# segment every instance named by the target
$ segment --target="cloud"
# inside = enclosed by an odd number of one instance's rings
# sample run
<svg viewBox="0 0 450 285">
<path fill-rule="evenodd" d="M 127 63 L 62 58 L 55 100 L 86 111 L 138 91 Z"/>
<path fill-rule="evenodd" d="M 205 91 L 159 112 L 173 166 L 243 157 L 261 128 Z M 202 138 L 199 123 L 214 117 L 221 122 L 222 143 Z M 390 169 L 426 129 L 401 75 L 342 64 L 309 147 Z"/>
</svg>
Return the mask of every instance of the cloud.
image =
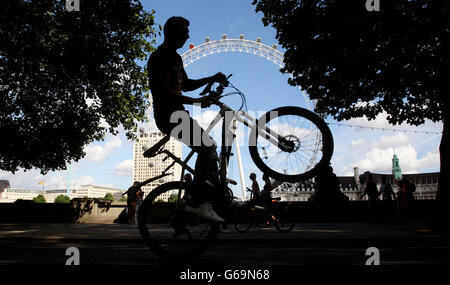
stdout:
<svg viewBox="0 0 450 285">
<path fill-rule="evenodd" d="M 365 142 L 365 140 L 363 139 L 356 139 L 358 140 L 351 141 L 351 148 L 356 148 L 364 144 Z"/>
<path fill-rule="evenodd" d="M 133 161 L 134 160 L 128 159 L 121 162 L 116 165 L 113 171 L 114 174 L 120 176 L 130 176 L 132 175 Z"/>
<path fill-rule="evenodd" d="M 386 121 L 387 113 L 382 113 L 374 120 L 370 121 L 365 118 L 355 118 L 341 123 L 358 127 L 349 128 L 347 127 L 333 127 L 332 129 L 335 141 L 335 148 L 333 158 L 333 167 L 335 168 L 337 175 L 352 175 L 353 167 L 359 167 L 361 173 L 365 171 L 369 171 L 383 173 L 391 173 L 392 169 L 392 157 L 394 153 L 399 157 L 401 166 L 403 173 L 419 173 L 439 171 L 440 160 L 438 148 L 441 135 L 434 134 L 442 131 L 442 123 L 435 123 L 428 120 L 422 126 L 412 126 L 405 123 L 400 125 L 391 125 Z M 421 132 L 426 131 L 433 132 L 428 134 Z M 396 133 L 391 131 L 396 129 Z M 362 126 L 365 128 L 357 128 Z"/>
<path fill-rule="evenodd" d="M 389 147 L 385 149 L 377 148 L 372 149 L 366 153 L 364 158 L 354 163 L 354 165 L 365 171 L 384 173 L 390 173 L 392 169 L 392 158 L 394 153 L 399 157 L 400 165 L 403 173 L 415 173 L 426 172 L 430 169 L 434 169 L 438 167 L 440 162 L 439 157 L 439 153 L 437 149 L 428 152 L 423 157 L 419 158 L 416 149 L 411 145 L 394 148 Z"/>
<path fill-rule="evenodd" d="M 382 112 L 373 120 L 368 120 L 366 116 L 358 118 L 353 118 L 348 120 L 344 120 L 340 123 L 361 127 L 378 129 L 399 130 L 407 130 L 412 132 L 417 131 L 443 132 L 442 131 L 443 126 L 442 122 L 433 122 L 429 120 L 425 120 L 424 124 L 417 126 L 410 125 L 405 122 L 401 124 L 397 125 L 393 125 L 388 122 L 387 119 L 388 114 L 386 112 Z M 364 131 L 368 129 L 360 129 L 360 131 Z"/>
<path fill-rule="evenodd" d="M 89 176 L 83 176 L 80 178 L 75 180 L 73 183 L 74 186 L 89 185 L 95 185 L 95 181 L 93 177 Z M 72 186 L 72 183 L 71 184 Z"/>
<path fill-rule="evenodd" d="M 408 145 L 410 140 L 409 137 L 402 133 L 398 133 L 392 136 L 382 136 L 379 140 L 379 141 L 374 142 L 372 145 L 373 148 L 378 148 L 397 147 L 407 145 Z"/>
<path fill-rule="evenodd" d="M 116 150 L 122 146 L 122 142 L 120 138 L 116 136 L 114 136 L 102 146 L 97 144 L 91 144 L 87 146 L 84 150 L 86 153 L 85 159 L 91 162 L 102 163 L 106 161 L 107 157 L 111 156 L 115 151 Z"/>
<path fill-rule="evenodd" d="M 43 180 L 43 176 L 41 175 L 39 170 L 34 169 L 26 171 L 21 170 L 13 174 L 10 172 L 0 171 L 0 178 L 5 180 L 9 180 L 10 184 L 12 188 L 21 188 L 38 189 L 42 189 L 42 186 L 37 183 L 42 180 Z"/>
<path fill-rule="evenodd" d="M 37 184 L 44 179 L 44 189 L 50 190 L 59 189 L 67 189 L 67 171 L 51 172 L 44 176 L 40 174 L 39 170 L 34 169 L 27 171 L 20 171 L 14 174 L 2 171 L 0 173 L 0 177 L 3 179 L 9 180 L 12 188 L 28 189 L 33 190 L 38 190 L 42 189 L 42 185 Z M 70 182 L 71 188 L 75 188 L 79 186 L 89 184 L 94 185 L 95 181 L 93 177 L 88 175 L 80 177 L 71 177 Z"/>
<path fill-rule="evenodd" d="M 48 189 L 66 189 L 68 180 L 66 175 L 68 175 L 66 173 L 60 174 L 62 173 L 58 173 L 57 175 L 52 177 L 48 177 L 45 181 L 45 188 Z M 95 185 L 95 179 L 91 176 L 86 175 L 78 178 L 71 178 L 70 181 L 70 188 L 73 189 L 78 187 L 82 185 Z"/>
</svg>

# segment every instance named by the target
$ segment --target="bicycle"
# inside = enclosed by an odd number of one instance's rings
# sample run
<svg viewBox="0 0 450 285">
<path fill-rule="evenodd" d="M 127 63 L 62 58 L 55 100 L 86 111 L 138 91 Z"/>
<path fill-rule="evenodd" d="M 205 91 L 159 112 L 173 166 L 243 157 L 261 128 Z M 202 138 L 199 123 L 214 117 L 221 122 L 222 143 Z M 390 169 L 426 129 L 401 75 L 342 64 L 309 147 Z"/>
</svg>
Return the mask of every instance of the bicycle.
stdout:
<svg viewBox="0 0 450 285">
<path fill-rule="evenodd" d="M 316 114 L 308 110 L 298 107 L 290 106 L 273 109 L 257 119 L 242 110 L 246 103 L 245 95 L 229 82 L 230 74 L 225 82 L 220 83 L 214 89 L 212 83 L 208 84 L 200 95 L 209 97 L 212 103 L 220 107 L 220 111 L 205 131 L 208 135 L 215 125 L 222 119 L 221 142 L 219 161 L 219 185 L 213 185 L 217 188 L 211 201 L 215 211 L 229 223 L 233 220 L 233 193 L 228 186 L 227 168 L 231 154 L 233 141 L 236 137 L 233 126 L 236 122 L 240 122 L 251 129 L 249 148 L 251 158 L 259 169 L 273 178 L 280 181 L 296 182 L 311 178 L 316 175 L 323 166 L 329 165 L 333 151 L 333 140 L 331 132 L 325 122 Z M 184 194 L 190 190 L 191 184 L 182 181 L 186 170 L 195 175 L 195 171 L 187 163 L 192 157 L 195 151 L 190 152 L 184 160 L 180 159 L 163 147 L 169 140 L 169 134 L 143 153 L 145 157 L 152 157 L 161 154 L 165 155 L 165 159 L 170 158 L 174 161 L 162 172 L 164 173 L 176 163 L 180 164 L 182 168 L 180 180 L 166 183 L 159 186 L 152 190 L 147 196 L 140 207 L 138 225 L 141 236 L 148 247 L 161 256 L 180 260 L 198 255 L 208 248 L 216 237 L 219 231 L 219 224 L 200 218 L 184 211 L 187 200 Z M 236 111 L 219 100 L 230 95 L 239 95 L 242 100 L 241 107 Z M 171 194 L 177 197 L 176 202 L 166 203 L 157 203 L 157 201 L 166 200 Z M 223 95 L 224 88 L 229 88 L 234 90 Z"/>
<path fill-rule="evenodd" d="M 258 222 L 266 222 L 272 224 L 281 232 L 289 232 L 295 227 L 295 223 L 290 218 L 290 209 L 288 205 L 280 203 L 281 198 L 277 197 L 271 199 L 265 203 L 261 201 L 256 201 L 251 199 L 241 206 L 235 208 L 233 212 L 233 223 L 236 230 L 240 233 L 245 233 L 254 225 Z M 251 189 L 247 188 L 248 193 L 253 191 Z"/>
</svg>

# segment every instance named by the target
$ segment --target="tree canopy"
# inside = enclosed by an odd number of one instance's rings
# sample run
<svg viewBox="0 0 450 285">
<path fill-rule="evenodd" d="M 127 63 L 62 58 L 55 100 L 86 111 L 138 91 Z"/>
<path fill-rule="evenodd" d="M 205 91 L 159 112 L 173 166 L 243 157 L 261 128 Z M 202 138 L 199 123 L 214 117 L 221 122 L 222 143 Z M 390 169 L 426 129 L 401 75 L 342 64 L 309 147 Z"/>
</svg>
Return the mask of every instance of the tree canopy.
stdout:
<svg viewBox="0 0 450 285">
<path fill-rule="evenodd" d="M 70 197 L 66 195 L 60 194 L 62 195 L 59 195 L 55 198 L 54 203 L 70 203 Z"/>
<path fill-rule="evenodd" d="M 293 78 L 289 80 L 290 84 L 299 86 L 309 94 L 310 98 L 317 100 L 316 111 L 339 120 L 365 116 L 369 119 L 375 119 L 378 114 L 386 112 L 388 122 L 395 125 L 404 122 L 414 125 L 423 124 L 426 119 L 443 122 L 443 130 L 440 148 L 440 176 L 436 199 L 438 202 L 439 216 L 448 230 L 448 179 L 449 175 L 448 142 L 448 104 L 446 98 L 448 94 L 448 54 L 449 24 L 448 1 L 414 0 L 379 1 L 381 11 L 368 11 L 365 4 L 373 1 L 309 0 L 253 0 L 256 10 L 264 14 L 263 21 L 264 25 L 272 25 L 277 31 L 276 37 L 282 47 L 286 49 L 284 60 L 285 65 L 282 71 L 292 74 Z"/>
<path fill-rule="evenodd" d="M 46 201 L 45 197 L 41 194 L 39 194 L 39 195 L 33 198 L 32 200 L 36 203 L 46 203 Z"/>
<path fill-rule="evenodd" d="M 114 202 L 114 198 L 112 194 L 110 193 L 106 193 L 104 197 L 105 200 L 112 202 Z"/>
<path fill-rule="evenodd" d="M 264 25 L 272 25 L 277 31 L 276 37 L 282 47 L 286 49 L 283 71 L 292 74 L 291 84 L 299 86 L 309 94 L 310 98 L 317 100 L 316 110 L 332 116 L 339 120 L 365 116 L 373 120 L 380 112 L 386 112 L 388 121 L 393 124 L 405 122 L 415 125 L 423 124 L 426 118 L 435 121 L 444 121 L 444 97 L 448 88 L 448 5 L 448 1 L 414 0 L 381 1 L 379 13 L 366 11 L 366 1 L 308 0 L 289 0 L 285 1 L 255 0 L 256 10 L 264 13 L 263 21 Z"/>
<path fill-rule="evenodd" d="M 123 126 L 129 138 L 135 137 L 138 121 L 145 119 L 146 98 L 148 91 L 146 72 L 139 61 L 144 61 L 153 47 L 156 33 L 153 12 L 146 12 L 138 0 L 103 1 L 99 0 L 80 0 L 80 11 L 67 11 L 65 1 L 55 0 L 28 1 L 24 0 L 3 0 L 0 4 L 0 131 L 0 169 L 13 172 L 21 168 L 25 169 L 38 168 L 44 173 L 53 170 L 65 169 L 67 161 L 77 161 L 84 156 L 83 147 L 95 140 L 102 140 L 107 133 L 117 134 L 119 126 Z"/>
</svg>

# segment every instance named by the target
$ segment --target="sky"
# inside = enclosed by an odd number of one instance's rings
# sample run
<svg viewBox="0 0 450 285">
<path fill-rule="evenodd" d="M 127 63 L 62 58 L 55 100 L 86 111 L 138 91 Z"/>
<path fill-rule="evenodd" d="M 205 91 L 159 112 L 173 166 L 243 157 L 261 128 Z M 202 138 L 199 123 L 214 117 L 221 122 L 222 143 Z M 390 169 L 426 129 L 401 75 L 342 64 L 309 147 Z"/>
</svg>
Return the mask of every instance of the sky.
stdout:
<svg viewBox="0 0 450 285">
<path fill-rule="evenodd" d="M 363 118 L 340 122 L 345 124 L 364 127 L 364 128 L 335 125 L 336 121 L 326 118 L 332 132 L 335 145 L 332 163 L 335 173 L 339 176 L 353 176 L 353 168 L 358 166 L 360 174 L 366 171 L 380 173 L 391 173 L 393 153 L 398 155 L 403 173 L 439 172 L 439 145 L 441 138 L 442 124 L 429 122 L 417 127 L 407 125 L 393 126 L 387 123 L 385 114 L 380 114 L 376 120 L 369 121 Z M 190 21 L 190 37 L 184 47 L 177 51 L 181 54 L 187 51 L 190 43 L 197 46 L 204 42 L 207 36 L 212 40 L 220 39 L 224 33 L 230 38 L 238 38 L 242 33 L 249 41 L 260 37 L 263 43 L 269 45 L 278 44 L 275 38 L 276 32 L 272 27 L 265 27 L 262 22 L 262 13 L 256 13 L 250 0 L 141 0 L 145 10 L 155 10 L 155 23 L 162 25 L 171 16 L 182 16 Z M 69 180 L 71 188 L 87 184 L 125 189 L 132 185 L 132 158 L 133 142 L 127 139 L 122 130 L 118 136 L 107 135 L 104 141 L 94 142 L 84 148 L 86 156 L 78 162 L 71 164 L 70 171 L 62 171 L 50 172 L 43 177 L 37 169 L 12 173 L 0 171 L 0 179 L 8 179 L 12 188 L 42 189 L 38 181 L 45 180 L 45 189 L 65 189 Z M 280 72 L 278 66 L 258 56 L 234 52 L 215 54 L 201 59 L 188 66 L 186 70 L 189 77 L 195 79 L 212 75 L 220 71 L 225 74 L 233 74 L 230 81 L 245 94 L 249 111 L 260 114 L 277 107 L 291 105 L 307 108 L 307 104 L 299 88 L 288 85 L 287 80 L 289 76 Z M 262 184 L 261 173 L 250 159 L 247 146 L 240 144 L 246 180 L 245 184 L 250 186 L 249 174 L 254 171 Z M 206 111 L 193 117 L 204 123 L 217 111 L 217 107 L 212 107 Z M 238 170 L 236 162 L 232 161 L 230 165 L 230 177 L 238 180 Z M 240 100 L 230 98 L 226 103 L 232 107 L 240 107 Z M 185 94 L 194 97 L 203 89 Z M 163 36 L 157 36 L 157 45 L 163 42 Z M 394 129 L 398 131 L 379 130 L 381 128 Z M 234 193 L 239 196 L 240 189 L 236 188 Z M 278 45 L 278 49 L 283 52 L 283 48 Z M 434 132 L 427 134 L 420 131 Z M 182 152 L 188 153 L 185 147 Z"/>
</svg>

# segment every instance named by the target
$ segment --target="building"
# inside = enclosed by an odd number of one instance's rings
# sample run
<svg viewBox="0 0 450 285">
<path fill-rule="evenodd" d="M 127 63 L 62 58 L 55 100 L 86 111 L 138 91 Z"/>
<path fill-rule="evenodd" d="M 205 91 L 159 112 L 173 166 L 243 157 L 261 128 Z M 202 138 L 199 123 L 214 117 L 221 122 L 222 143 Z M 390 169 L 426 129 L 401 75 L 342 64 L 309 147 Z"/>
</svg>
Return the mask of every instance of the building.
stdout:
<svg viewBox="0 0 450 285">
<path fill-rule="evenodd" d="M 144 151 L 155 144 L 165 136 L 165 134 L 158 132 L 150 132 L 146 133 L 141 131 L 140 136 L 138 141 L 134 143 L 133 150 L 133 182 L 136 181 L 141 182 L 153 177 L 160 175 L 164 170 L 174 162 L 171 158 L 165 159 L 165 155 L 158 155 L 151 158 L 147 158 L 143 156 Z M 150 183 L 142 187 L 145 196 L 156 187 L 167 182 L 181 179 L 181 166 L 175 162 L 173 168 L 167 172 L 172 173 L 172 174 L 161 179 Z M 164 148 L 171 152 L 176 156 L 182 158 L 182 143 L 172 138 L 171 138 L 164 146 Z M 169 195 L 165 195 L 168 197 L 162 197 L 160 198 L 167 201 Z"/>
<path fill-rule="evenodd" d="M 432 173 L 408 174 L 402 174 L 402 179 L 406 179 L 416 185 L 416 191 L 414 192 L 414 196 L 416 200 L 431 200 L 435 199 L 437 191 L 440 172 L 436 172 Z M 393 187 L 394 192 L 398 191 L 397 181 L 396 176 L 388 174 L 383 174 L 366 172 L 360 177 L 361 181 L 362 189 L 364 189 L 367 179 L 367 175 L 370 173 L 377 185 L 377 188 L 380 189 L 381 181 L 381 176 L 386 176 L 386 181 L 390 183 Z"/>
<path fill-rule="evenodd" d="M 56 197 L 60 195 L 67 195 L 67 189 L 41 190 L 35 190 L 15 188 L 5 187 L 0 188 L 0 202 L 10 203 L 14 202 L 19 199 L 24 200 L 31 200 L 42 193 L 47 203 L 53 203 Z M 91 185 L 83 185 L 72 190 L 68 195 L 70 199 L 77 198 L 82 198 L 86 197 L 91 198 L 103 198 L 107 193 L 111 193 L 115 199 L 119 199 L 124 190 L 120 189 L 99 186 Z"/>
<path fill-rule="evenodd" d="M 31 200 L 40 194 L 43 194 L 42 190 L 35 190 L 16 188 L 11 188 L 10 187 L 6 188 L 0 189 L 0 202 L 6 203 L 10 203 L 14 202 L 19 199 L 22 200 Z M 47 198 L 46 201 L 48 201 Z"/>
<path fill-rule="evenodd" d="M 8 180 L 0 180 L 0 190 L 7 188 L 11 187 L 10 186 L 10 184 Z"/>
<path fill-rule="evenodd" d="M 393 176 L 395 180 L 401 180 L 402 178 L 402 172 L 400 167 L 399 160 L 396 154 L 394 154 L 392 161 L 392 176 Z"/>
<path fill-rule="evenodd" d="M 393 163 L 393 169 L 392 174 L 371 173 L 367 171 L 360 175 L 359 172 L 358 167 L 354 167 L 354 176 L 338 176 L 337 178 L 341 192 L 347 196 L 351 200 L 360 200 L 364 190 L 367 181 L 367 177 L 369 173 L 371 174 L 378 189 L 380 189 L 381 181 L 381 176 L 385 176 L 387 181 L 393 186 L 394 193 L 398 191 L 397 182 L 399 177 L 407 180 L 415 184 L 416 188 L 414 195 L 416 200 L 434 200 L 437 192 L 439 177 L 439 172 L 429 173 L 407 174 L 401 174 L 401 169 L 399 163 L 398 157 L 394 154 Z M 280 197 L 286 201 L 307 201 L 315 191 L 316 187 L 315 178 L 306 181 L 297 183 L 275 182 L 275 188 L 272 192 L 272 197 Z"/>
<path fill-rule="evenodd" d="M 313 178 L 299 183 L 274 182 L 275 188 L 272 192 L 272 197 L 280 197 L 284 201 L 308 201 L 311 196 L 315 193 L 317 185 L 314 177 Z M 360 194 L 360 187 L 359 179 L 355 179 L 355 177 L 359 177 L 359 175 L 355 176 L 349 176 L 337 177 L 338 183 L 339 183 L 340 191 L 344 194 L 351 200 L 359 200 Z"/>
</svg>

